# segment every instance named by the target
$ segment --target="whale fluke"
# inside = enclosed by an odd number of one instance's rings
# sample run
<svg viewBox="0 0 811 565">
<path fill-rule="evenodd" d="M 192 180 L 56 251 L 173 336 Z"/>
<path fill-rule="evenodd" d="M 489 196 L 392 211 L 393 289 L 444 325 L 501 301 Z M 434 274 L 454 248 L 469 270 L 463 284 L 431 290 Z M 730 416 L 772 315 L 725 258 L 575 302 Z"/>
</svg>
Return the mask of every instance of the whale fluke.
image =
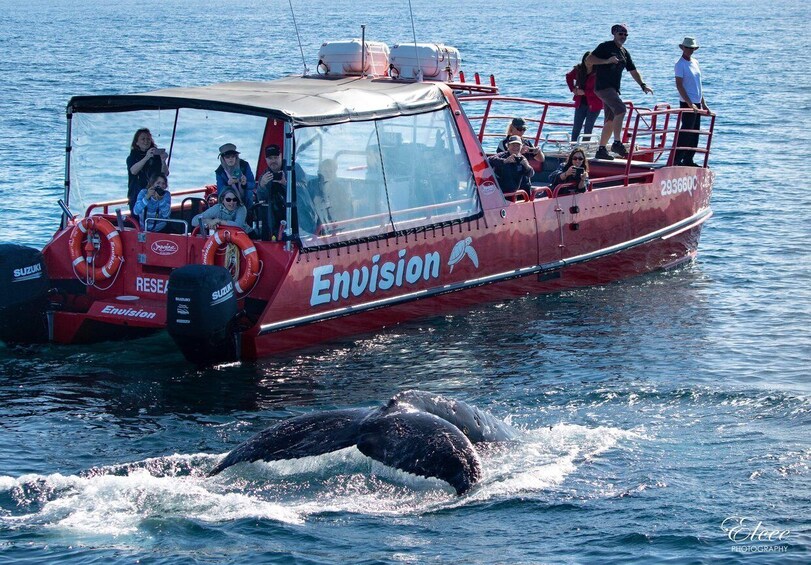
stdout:
<svg viewBox="0 0 811 565">
<path fill-rule="evenodd" d="M 513 440 L 517 435 L 510 426 L 486 412 L 462 402 L 420 391 L 407 391 L 397 395 L 381 408 L 335 410 L 293 417 L 273 425 L 239 445 L 227 455 L 209 472 L 210 477 L 233 465 L 244 462 L 284 460 L 324 454 L 355 445 L 363 454 L 384 464 L 416 475 L 439 478 L 450 484 L 460 496 L 482 478 L 481 466 L 474 443 Z"/>
</svg>

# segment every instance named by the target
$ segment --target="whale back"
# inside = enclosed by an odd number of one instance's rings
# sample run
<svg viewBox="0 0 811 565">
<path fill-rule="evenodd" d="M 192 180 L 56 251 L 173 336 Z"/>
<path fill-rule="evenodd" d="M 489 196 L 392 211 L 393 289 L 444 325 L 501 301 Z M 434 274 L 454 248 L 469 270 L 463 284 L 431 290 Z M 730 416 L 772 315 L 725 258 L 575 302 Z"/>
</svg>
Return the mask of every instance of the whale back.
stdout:
<svg viewBox="0 0 811 565">
<path fill-rule="evenodd" d="M 402 411 L 411 408 L 424 411 L 439 417 L 454 425 L 473 443 L 505 441 L 513 440 L 517 438 L 516 430 L 491 414 L 461 401 L 450 399 L 429 392 L 411 390 L 400 393 L 393 397 L 384 409 L 390 411 Z"/>
</svg>

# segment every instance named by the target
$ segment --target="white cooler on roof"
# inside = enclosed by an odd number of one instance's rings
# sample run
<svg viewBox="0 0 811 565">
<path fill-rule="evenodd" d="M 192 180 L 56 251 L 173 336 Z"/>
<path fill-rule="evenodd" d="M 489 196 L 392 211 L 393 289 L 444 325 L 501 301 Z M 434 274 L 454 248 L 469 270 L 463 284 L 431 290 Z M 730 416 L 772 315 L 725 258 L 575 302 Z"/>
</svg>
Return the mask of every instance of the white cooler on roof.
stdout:
<svg viewBox="0 0 811 565">
<path fill-rule="evenodd" d="M 396 69 L 395 76 L 398 72 L 400 78 L 409 79 L 418 78 L 418 71 L 422 70 L 423 78 L 453 81 L 457 78 L 461 67 L 461 55 L 457 49 L 443 44 L 425 43 L 397 44 L 391 50 L 390 54 L 391 66 Z"/>
<path fill-rule="evenodd" d="M 365 72 L 370 75 L 383 76 L 387 75 L 389 64 L 389 47 L 383 42 L 365 41 L 365 70 L 362 66 L 364 58 L 360 39 L 343 41 L 324 42 L 319 50 L 319 59 L 318 72 L 323 74 L 336 75 L 359 75 Z"/>
</svg>

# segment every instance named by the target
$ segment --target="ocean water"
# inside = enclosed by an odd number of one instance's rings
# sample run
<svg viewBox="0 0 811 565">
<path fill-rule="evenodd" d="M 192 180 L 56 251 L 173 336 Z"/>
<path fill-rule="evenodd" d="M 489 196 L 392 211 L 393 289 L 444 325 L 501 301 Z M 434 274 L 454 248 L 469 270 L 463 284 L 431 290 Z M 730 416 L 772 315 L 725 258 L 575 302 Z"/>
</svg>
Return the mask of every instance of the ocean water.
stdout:
<svg viewBox="0 0 811 565">
<path fill-rule="evenodd" d="M 452 44 L 461 49 L 465 71 L 495 72 L 504 93 L 555 99 L 567 98 L 563 74 L 618 21 L 630 22 L 629 50 L 655 95 L 643 96 L 625 76 L 626 95 L 639 105 L 677 101 L 672 72 L 683 36 L 697 36 L 707 102 L 719 114 L 710 165 L 718 173 L 713 199 L 714 217 L 705 226 L 697 260 L 685 267 L 600 287 L 488 305 L 272 359 L 201 370 L 188 367 L 164 337 L 83 347 L 0 348 L 0 561 L 12 563 L 710 563 L 806 563 L 811 561 L 811 385 L 811 306 L 809 154 L 811 143 L 811 3 L 782 0 L 756 5 L 738 0 L 526 4 L 412 0 L 418 40 Z M 274 78 L 302 70 L 288 2 L 30 0 L 22 4 L 0 0 L 0 72 L 5 89 L 0 101 L 0 239 L 42 247 L 56 228 L 64 165 L 65 105 L 71 95 L 127 92 L 231 80 Z M 309 411 L 377 405 L 399 391 L 417 388 L 472 402 L 524 430 L 520 444 L 483 451 L 484 481 L 461 498 L 444 484 L 385 468 L 352 449 L 297 461 L 249 465 L 207 480 L 205 473 L 224 452 L 276 420 Z M 312 70 L 321 41 L 357 36 L 365 23 L 368 38 L 394 43 L 412 39 L 407 2 L 343 0 L 328 2 L 293 1 L 304 53 Z"/>
</svg>

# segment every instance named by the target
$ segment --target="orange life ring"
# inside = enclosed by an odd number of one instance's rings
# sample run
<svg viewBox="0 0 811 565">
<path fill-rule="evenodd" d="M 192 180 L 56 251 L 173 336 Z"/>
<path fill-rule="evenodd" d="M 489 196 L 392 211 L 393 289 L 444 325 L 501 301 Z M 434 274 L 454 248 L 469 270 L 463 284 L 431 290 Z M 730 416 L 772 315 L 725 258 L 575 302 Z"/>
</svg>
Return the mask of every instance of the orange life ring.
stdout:
<svg viewBox="0 0 811 565">
<path fill-rule="evenodd" d="M 119 232 L 108 220 L 100 217 L 87 217 L 76 223 L 69 237 L 69 254 L 75 272 L 80 280 L 88 281 L 92 283 L 98 280 L 110 279 L 117 273 L 123 261 L 123 247 Z M 88 257 L 93 254 L 94 248 L 91 238 L 93 231 L 99 232 L 109 244 L 109 257 L 104 266 L 89 268 Z M 81 245 L 84 240 L 86 245 Z"/>
<path fill-rule="evenodd" d="M 243 273 L 235 283 L 235 287 L 238 293 L 243 294 L 250 290 L 258 279 L 260 264 L 257 250 L 253 242 L 245 232 L 234 228 L 220 228 L 208 238 L 202 252 L 204 265 L 213 265 L 216 252 L 219 248 L 230 243 L 236 245 L 239 249 L 246 262 Z"/>
</svg>

